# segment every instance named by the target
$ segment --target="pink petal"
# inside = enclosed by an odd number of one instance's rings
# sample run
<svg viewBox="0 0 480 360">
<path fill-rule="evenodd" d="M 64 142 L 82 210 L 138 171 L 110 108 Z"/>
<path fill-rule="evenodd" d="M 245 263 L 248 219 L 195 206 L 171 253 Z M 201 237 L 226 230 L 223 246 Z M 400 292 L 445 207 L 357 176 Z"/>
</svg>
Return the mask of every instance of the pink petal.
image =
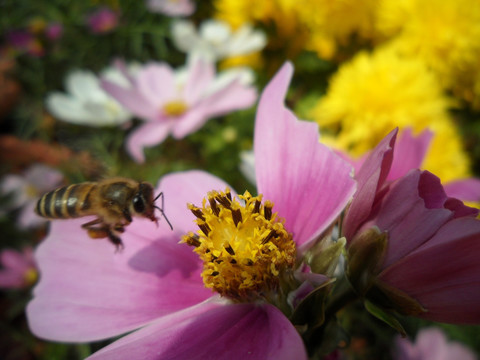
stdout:
<svg viewBox="0 0 480 360">
<path fill-rule="evenodd" d="M 124 88 L 103 78 L 100 82 L 102 88 L 127 109 L 140 118 L 148 120 L 155 120 L 158 116 L 158 108 L 155 107 L 155 104 L 150 103 L 136 88 Z"/>
<path fill-rule="evenodd" d="M 14 250 L 7 249 L 0 252 L 0 262 L 3 267 L 10 269 L 18 273 L 22 273 L 28 268 L 29 264 L 22 253 Z"/>
<path fill-rule="evenodd" d="M 480 202 L 480 179 L 472 178 L 460 180 L 450 182 L 444 185 L 444 189 L 448 196 L 459 199 L 463 201 Z"/>
<path fill-rule="evenodd" d="M 343 231 L 348 243 L 352 240 L 356 232 L 362 222 L 366 220 L 371 211 L 372 206 L 377 193 L 384 183 L 390 170 L 393 158 L 393 150 L 398 129 L 395 129 L 386 136 L 374 149 L 363 163 L 356 177 L 358 184 L 358 188 L 343 222 Z"/>
<path fill-rule="evenodd" d="M 285 316 L 276 308 L 270 305 L 242 304 L 231 304 L 217 307 L 210 303 L 205 303 L 195 308 L 186 310 L 161 319 L 150 325 L 119 340 L 89 357 L 90 360 L 99 359 L 103 360 L 114 359 L 191 359 L 227 359 L 231 360 L 240 359 L 262 360 L 273 359 L 277 360 L 307 359 L 307 355 L 301 339 L 297 331 Z"/>
<path fill-rule="evenodd" d="M 197 130 L 203 126 L 209 119 L 208 115 L 203 108 L 198 107 L 187 110 L 189 111 L 182 116 L 177 118 L 172 118 L 172 134 L 175 139 L 181 139 Z"/>
<path fill-rule="evenodd" d="M 391 185 L 387 194 L 374 209 L 373 218 L 362 226 L 362 229 L 367 229 L 375 225 L 382 231 L 388 231 L 389 239 L 389 245 L 383 267 L 388 266 L 420 246 L 426 241 L 447 221 L 453 217 L 453 212 L 442 207 L 447 198 L 441 186 L 439 179 L 429 172 L 417 170 L 411 170 L 411 172 Z"/>
<path fill-rule="evenodd" d="M 480 264 L 477 257 L 480 252 L 480 221 L 474 218 L 461 218 L 452 220 L 446 224 L 427 242 L 411 254 L 405 257 L 382 272 L 380 276 L 381 280 L 405 292 L 419 301 L 429 311 L 421 317 L 432 320 L 453 323 L 478 323 L 480 319 Z"/>
<path fill-rule="evenodd" d="M 36 205 L 38 199 L 34 199 L 27 202 L 21 210 L 19 215 L 17 221 L 20 227 L 23 228 L 35 227 L 46 223 L 46 219 L 41 217 L 35 213 L 34 209 Z"/>
<path fill-rule="evenodd" d="M 209 117 L 219 116 L 235 110 L 245 109 L 251 107 L 255 102 L 257 98 L 257 93 L 254 87 L 242 84 L 239 79 L 237 79 L 218 91 L 201 100 L 199 107 L 207 113 Z"/>
<path fill-rule="evenodd" d="M 284 99 L 293 70 L 291 63 L 286 63 L 266 87 L 260 100 L 256 120 L 254 145 L 258 192 L 264 195 L 264 199 L 274 201 L 274 209 L 285 221 L 286 228 L 293 233 L 295 241 L 300 245 L 305 244 L 326 229 L 339 215 L 355 191 L 355 183 L 350 174 L 352 170 L 351 166 L 319 142 L 318 126 L 311 122 L 300 121 L 284 106 Z"/>
<path fill-rule="evenodd" d="M 203 59 L 199 58 L 192 58 L 191 62 L 188 69 L 188 77 L 185 84 L 184 93 L 184 97 L 188 104 L 195 106 L 199 100 L 203 97 L 206 89 L 211 85 L 214 80 L 215 76 L 215 68 L 214 64 Z"/>
<path fill-rule="evenodd" d="M 157 193 L 163 192 L 165 200 L 164 207 L 164 211 L 172 225 L 175 233 L 180 236 L 190 231 L 196 232 L 198 228 L 194 221 L 195 217 L 187 207 L 187 203 L 191 203 L 198 206 L 202 206 L 202 201 L 209 191 L 213 190 L 224 191 L 227 187 L 231 189 L 232 193 L 235 197 L 235 193 L 229 185 L 222 180 L 206 172 L 197 170 L 188 171 L 168 174 L 161 179 L 157 187 Z M 129 227 L 134 227 L 134 223 Z M 157 205 L 160 205 L 157 201 Z"/>
<path fill-rule="evenodd" d="M 156 227 L 150 220 L 136 219 L 121 237 L 126 247 L 122 252 L 116 253 L 114 246 L 105 239 L 91 240 L 80 226 L 93 218 L 83 218 L 75 220 L 64 220 L 52 221 L 50 233 L 45 241 L 39 247 L 36 254 L 40 275 L 40 281 L 34 290 L 34 298 L 27 307 L 27 315 L 32 332 L 42 338 L 58 341 L 68 341 L 85 342 L 115 336 L 140 327 L 159 317 L 196 304 L 211 296 L 211 290 L 205 288 L 200 276 L 201 265 L 197 256 L 188 246 L 178 244 L 179 237 L 167 227 L 163 226 Z"/>
<path fill-rule="evenodd" d="M 162 105 L 177 98 L 177 94 L 174 73 L 171 67 L 166 63 L 149 63 L 139 73 L 136 78 L 136 85 L 138 90 L 148 102 L 159 109 Z"/>
<path fill-rule="evenodd" d="M 127 150 L 136 162 L 141 163 L 145 162 L 145 156 L 143 150 L 146 147 L 151 147 L 162 143 L 168 135 L 172 125 L 168 122 L 153 121 L 155 122 L 149 122 L 141 125 L 131 133 L 131 135 L 127 138 L 126 145 Z"/>
<path fill-rule="evenodd" d="M 388 175 L 387 180 L 393 181 L 407 174 L 412 169 L 420 169 L 429 147 L 433 134 L 432 132 L 427 129 L 416 137 L 414 137 L 410 128 L 407 128 L 402 131 L 395 145 L 394 156 L 390 171 Z"/>
</svg>

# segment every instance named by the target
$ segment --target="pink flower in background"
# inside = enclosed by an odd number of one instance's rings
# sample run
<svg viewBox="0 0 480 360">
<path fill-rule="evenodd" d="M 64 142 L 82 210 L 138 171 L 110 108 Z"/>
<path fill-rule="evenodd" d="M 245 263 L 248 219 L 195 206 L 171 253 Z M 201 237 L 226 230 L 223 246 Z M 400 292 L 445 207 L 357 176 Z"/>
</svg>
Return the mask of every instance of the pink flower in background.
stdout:
<svg viewBox="0 0 480 360">
<path fill-rule="evenodd" d="M 6 41 L 9 46 L 13 51 L 21 53 L 26 53 L 34 57 L 40 57 L 45 54 L 45 50 L 39 39 L 35 35 L 30 32 L 23 30 L 14 30 L 6 33 Z"/>
<path fill-rule="evenodd" d="M 390 133 L 371 153 L 365 161 L 357 174 L 358 190 L 346 215 L 342 227 L 349 247 L 358 240 L 358 235 L 373 227 L 388 233 L 388 246 L 377 276 L 378 281 L 403 292 L 420 303 L 427 311 L 418 316 L 431 320 L 454 323 L 478 323 L 480 319 L 480 264 L 477 257 L 480 252 L 480 220 L 475 218 L 479 210 L 465 206 L 461 201 L 447 196 L 438 178 L 427 171 L 411 170 L 392 182 L 387 181 L 392 164 L 396 161 L 393 156 L 401 158 L 401 152 L 393 151 L 397 130 Z"/>
<path fill-rule="evenodd" d="M 206 194 L 213 189 L 225 189 L 226 183 L 200 170 L 165 175 L 156 189 L 165 193 L 165 210 L 173 226 L 173 233 L 163 221 L 157 229 L 150 221 L 135 220 L 122 235 L 125 245 L 123 253 L 114 254 L 108 241 L 92 241 L 79 226 L 86 220 L 53 221 L 48 238 L 40 245 L 36 254 L 42 278 L 34 290 L 34 298 L 26 309 L 31 330 L 39 337 L 56 341 L 85 342 L 108 338 L 131 332 L 93 355 L 88 359 L 143 359 L 174 358 L 197 359 L 211 358 L 226 359 L 306 359 L 307 355 L 300 335 L 284 314 L 276 307 L 260 299 L 236 303 L 207 289 L 202 280 L 202 261 L 184 244 L 178 244 L 181 236 L 195 230 L 195 217 L 186 207 L 187 203 L 201 204 Z M 355 191 L 355 183 L 350 176 L 351 166 L 318 141 L 318 129 L 316 124 L 297 120 L 283 103 L 292 73 L 290 64 L 284 66 L 265 89 L 259 104 L 255 129 L 255 145 L 258 187 L 263 196 L 274 203 L 273 210 L 285 219 L 285 228 L 291 233 L 300 253 L 337 218 Z"/>
<path fill-rule="evenodd" d="M 195 10 L 195 3 L 190 0 L 147 0 L 146 6 L 150 11 L 155 12 L 162 13 L 169 16 L 188 16 L 193 14 Z"/>
<path fill-rule="evenodd" d="M 127 141 L 127 148 L 129 152 L 136 161 L 141 162 L 145 160 L 143 152 L 143 147 L 152 147 L 162 142 L 171 133 L 175 139 L 180 139 L 197 130 L 207 122 L 210 118 L 228 113 L 235 110 L 248 108 L 254 104 L 257 94 L 249 79 L 245 82 L 245 73 L 232 71 L 224 72 L 217 76 L 213 64 L 199 59 L 191 61 L 186 72 L 175 71 L 166 63 L 149 63 L 142 68 L 135 77 L 130 77 L 130 87 L 123 87 L 104 79 L 102 85 L 105 90 L 134 114 L 146 121 L 130 135 Z"/>
<path fill-rule="evenodd" d="M 18 289 L 28 287 L 34 284 L 37 279 L 37 268 L 34 260 L 32 248 L 26 248 L 21 252 L 11 249 L 5 249 L 0 252 L 0 288 L 7 288 Z"/>
<path fill-rule="evenodd" d="M 4 176 L 0 183 L 0 194 L 11 196 L 7 207 L 3 209 L 3 213 L 21 208 L 17 221 L 18 225 L 23 228 L 34 227 L 46 222 L 45 219 L 35 214 L 34 208 L 39 197 L 44 193 L 57 187 L 63 179 L 63 175 L 58 171 L 41 164 L 35 164 L 26 170 L 23 175 L 16 175 L 12 174 Z"/>
<path fill-rule="evenodd" d="M 103 7 L 90 14 L 87 18 L 87 24 L 91 32 L 98 34 L 102 34 L 110 32 L 118 26 L 119 17 L 118 13 L 107 7 Z"/>
<path fill-rule="evenodd" d="M 48 24 L 45 30 L 45 34 L 47 38 L 53 41 L 55 41 L 59 39 L 63 34 L 63 26 L 61 23 L 53 22 Z"/>
<path fill-rule="evenodd" d="M 394 156 L 386 181 L 393 181 L 403 176 L 412 169 L 420 169 L 428 151 L 430 143 L 435 134 L 427 129 L 422 132 L 417 136 L 414 136 L 410 128 L 406 128 L 401 132 L 395 145 Z M 448 196 L 457 198 L 463 201 L 480 202 L 480 179 L 474 178 L 466 178 L 468 179 L 456 180 L 444 184 L 444 189 Z M 351 162 L 357 173 L 370 153 L 368 153 L 357 160 L 352 160 L 345 154 L 340 154 L 346 159 Z"/>
<path fill-rule="evenodd" d="M 415 342 L 414 344 L 405 338 L 397 337 L 393 356 L 394 360 L 473 360 L 478 359 L 472 351 L 462 344 L 454 341 L 449 341 L 441 330 L 434 328 L 427 328 L 422 330 L 417 334 Z"/>
</svg>

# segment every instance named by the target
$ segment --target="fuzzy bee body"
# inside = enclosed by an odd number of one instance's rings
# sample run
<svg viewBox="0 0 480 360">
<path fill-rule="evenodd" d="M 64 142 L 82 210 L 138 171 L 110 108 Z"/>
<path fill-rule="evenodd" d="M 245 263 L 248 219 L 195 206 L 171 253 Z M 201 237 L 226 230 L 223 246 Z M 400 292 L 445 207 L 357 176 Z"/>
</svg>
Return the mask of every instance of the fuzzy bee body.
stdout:
<svg viewBox="0 0 480 360">
<path fill-rule="evenodd" d="M 159 222 L 154 213 L 155 208 L 159 210 L 171 227 L 163 212 L 163 207 L 155 206 L 155 200 L 159 197 L 164 197 L 162 192 L 154 199 L 154 189 L 152 185 L 146 182 L 140 182 L 126 178 L 113 178 L 95 182 L 87 182 L 61 187 L 42 196 L 38 201 L 35 209 L 37 214 L 48 219 L 62 219 L 75 218 L 94 215 L 98 218 L 83 225 L 91 238 L 108 238 L 118 249 L 124 246 L 118 235 L 124 231 L 124 227 L 132 222 L 132 216 L 145 217 L 153 221 Z"/>
</svg>

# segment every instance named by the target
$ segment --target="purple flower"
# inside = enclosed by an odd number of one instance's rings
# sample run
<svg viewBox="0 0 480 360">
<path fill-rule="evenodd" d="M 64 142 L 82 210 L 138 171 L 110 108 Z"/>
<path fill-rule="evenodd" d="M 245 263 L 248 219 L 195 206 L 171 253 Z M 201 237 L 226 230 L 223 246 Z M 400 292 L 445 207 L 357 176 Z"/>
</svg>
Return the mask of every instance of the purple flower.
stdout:
<svg viewBox="0 0 480 360">
<path fill-rule="evenodd" d="M 383 232 L 388 237 L 383 255 L 370 264 L 372 257 L 364 259 L 365 269 L 374 272 L 362 277 L 358 272 L 350 274 L 362 281 L 361 290 L 368 298 L 375 291 L 375 298 L 379 299 L 379 291 L 398 311 L 436 321 L 455 323 L 478 323 L 480 319 L 480 265 L 476 258 L 480 252 L 480 220 L 475 218 L 479 210 L 465 206 L 461 201 L 447 196 L 438 178 L 429 172 L 416 169 L 399 171 L 397 166 L 397 175 L 402 176 L 394 180 L 388 180 L 395 163 L 394 157 L 401 157 L 401 153 L 394 149 L 397 129 L 385 137 L 366 159 L 357 174 L 358 190 L 346 215 L 343 225 L 352 263 L 353 252 L 360 253 L 369 245 L 380 246 L 380 242 L 369 243 L 373 235 L 363 236 L 374 228 L 379 240 Z M 372 247 L 377 251 L 382 247 Z"/>
<path fill-rule="evenodd" d="M 20 227 L 24 228 L 37 226 L 47 221 L 34 213 L 34 208 L 39 197 L 44 193 L 57 187 L 63 178 L 61 173 L 42 164 L 35 164 L 26 170 L 23 175 L 16 175 L 12 174 L 4 176 L 0 184 L 0 193 L 4 195 L 8 195 L 12 196 L 9 205 L 2 210 L 10 211 L 21 208 L 17 221 Z"/>
<path fill-rule="evenodd" d="M 146 6 L 150 11 L 155 12 L 162 13 L 169 16 L 187 16 L 192 15 L 195 10 L 195 4 L 190 0 L 147 0 Z"/>
<path fill-rule="evenodd" d="M 7 288 L 18 289 L 28 287 L 35 283 L 37 276 L 37 268 L 33 256 L 33 252 L 31 248 L 26 248 L 21 252 L 11 249 L 6 249 L 0 252 L 0 263 L 4 269 L 0 269 L 0 288 Z"/>
<path fill-rule="evenodd" d="M 417 335 L 415 343 L 410 342 L 408 339 L 399 337 L 396 340 L 395 352 L 392 357 L 396 360 L 445 360 L 449 359 L 466 360 L 475 360 L 476 358 L 475 354 L 469 349 L 460 343 L 456 342 L 449 342 L 441 330 L 434 328 L 428 328 L 420 331 Z"/>
<path fill-rule="evenodd" d="M 60 23 L 54 22 L 52 22 L 48 24 L 46 29 L 45 30 L 46 37 L 51 40 L 54 41 L 58 40 L 63 34 L 63 25 Z"/>
<path fill-rule="evenodd" d="M 23 30 L 14 30 L 6 33 L 6 38 L 7 42 L 14 51 L 22 53 L 26 53 L 34 57 L 40 57 L 44 55 L 45 51 L 43 46 L 37 37 L 33 34 L 27 31 Z"/>
<path fill-rule="evenodd" d="M 225 72 L 216 77 L 214 65 L 197 58 L 191 62 L 186 73 L 175 72 L 167 63 L 151 63 L 144 66 L 135 77 L 130 77 L 131 82 L 130 87 L 123 87 L 104 79 L 103 88 L 134 114 L 146 122 L 131 134 L 127 142 L 127 149 L 134 159 L 139 162 L 144 162 L 143 148 L 159 144 L 171 133 L 176 139 L 180 139 L 200 128 L 209 118 L 222 115 L 235 110 L 247 108 L 253 105 L 257 97 L 255 89 L 248 84 L 244 84 L 242 74 L 237 72 Z"/>
<path fill-rule="evenodd" d="M 87 24 L 91 32 L 97 34 L 102 34 L 110 32 L 118 26 L 119 17 L 118 13 L 107 7 L 103 7 L 90 14 L 87 18 Z"/>
<path fill-rule="evenodd" d="M 157 229 L 150 221 L 135 220 L 122 235 L 126 246 L 121 254 L 113 254 L 111 244 L 105 241 L 92 241 L 79 226 L 88 219 L 52 222 L 51 231 L 36 253 L 42 278 L 34 291 L 34 298 L 27 309 L 30 328 L 37 336 L 51 340 L 72 342 L 93 341 L 132 332 L 92 355 L 90 359 L 226 358 L 235 359 L 306 359 L 307 355 L 300 336 L 295 328 L 275 304 L 282 299 L 275 277 L 289 272 L 295 260 L 292 256 L 297 246 L 297 257 L 301 258 L 304 250 L 337 218 L 355 191 L 355 184 L 350 175 L 352 167 L 319 142 L 317 124 L 300 121 L 284 106 L 283 102 L 293 70 L 287 63 L 266 88 L 260 100 L 255 127 L 255 145 L 258 188 L 264 198 L 244 195 L 245 205 L 241 206 L 233 193 L 229 196 L 211 189 L 226 189 L 226 183 L 200 170 L 165 175 L 156 189 L 165 193 L 165 209 L 174 229 L 173 233 L 163 221 Z M 206 193 L 209 199 L 201 208 L 190 205 L 188 210 L 185 203 L 200 204 Z M 247 258 L 242 255 L 251 251 L 257 249 L 257 255 Z M 182 239 L 195 247 L 194 253 L 186 244 L 177 244 Z M 212 268 L 222 271 L 222 276 L 217 276 Z M 251 269 L 264 269 L 255 274 Z M 204 229 L 194 234 L 197 227 Z M 206 286 L 216 290 L 213 294 Z"/>
</svg>

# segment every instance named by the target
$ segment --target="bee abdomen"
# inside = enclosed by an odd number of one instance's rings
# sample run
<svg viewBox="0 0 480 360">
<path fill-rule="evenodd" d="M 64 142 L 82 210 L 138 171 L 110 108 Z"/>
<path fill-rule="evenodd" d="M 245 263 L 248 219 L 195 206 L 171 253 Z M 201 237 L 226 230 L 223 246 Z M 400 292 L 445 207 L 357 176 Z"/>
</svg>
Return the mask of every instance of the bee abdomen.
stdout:
<svg viewBox="0 0 480 360">
<path fill-rule="evenodd" d="M 84 183 L 80 184 L 75 184 L 59 188 L 46 194 L 39 199 L 35 209 L 37 214 L 43 217 L 50 218 L 72 218 L 84 216 L 91 206 L 90 199 L 90 193 L 96 185 L 93 183 Z"/>
</svg>

